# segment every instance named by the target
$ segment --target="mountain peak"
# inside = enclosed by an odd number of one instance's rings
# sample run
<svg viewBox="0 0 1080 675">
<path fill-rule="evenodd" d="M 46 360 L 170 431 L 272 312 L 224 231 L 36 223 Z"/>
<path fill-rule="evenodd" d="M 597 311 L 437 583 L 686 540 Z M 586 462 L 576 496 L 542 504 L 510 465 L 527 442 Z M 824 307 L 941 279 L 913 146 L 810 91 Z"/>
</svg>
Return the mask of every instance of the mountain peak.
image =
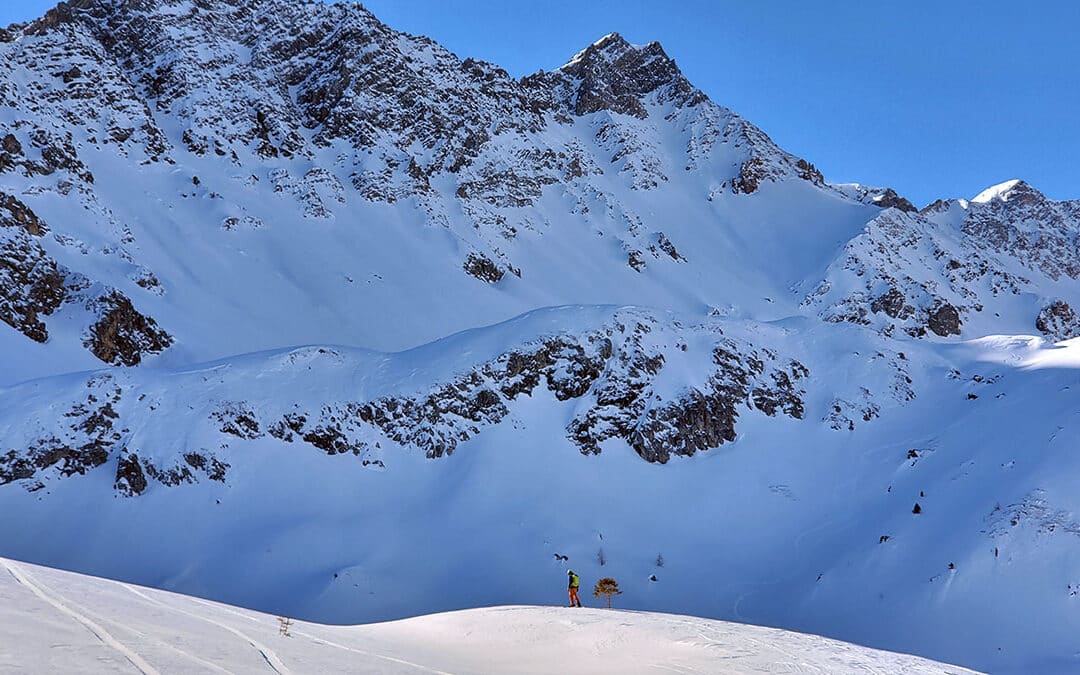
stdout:
<svg viewBox="0 0 1080 675">
<path fill-rule="evenodd" d="M 694 105 L 705 100 L 705 96 L 687 81 L 675 63 L 666 53 L 660 44 L 655 41 L 643 46 L 631 44 L 618 33 L 614 32 L 604 36 L 578 53 L 558 71 L 578 81 L 573 102 L 575 113 L 580 115 L 603 110 L 632 115 L 643 119 L 648 116 L 643 99 L 655 93 L 657 103 L 673 102 L 677 105 Z"/>
<path fill-rule="evenodd" d="M 598 54 L 611 53 L 621 53 L 634 47 L 617 32 L 613 32 L 605 35 L 577 53 L 565 64 L 559 69 L 564 71 L 572 68 L 579 63 Z"/>
<path fill-rule="evenodd" d="M 1029 201 L 1045 199 L 1042 193 L 1032 187 L 1024 181 L 1019 179 L 1013 179 L 990 187 L 984 190 L 972 199 L 970 203 L 985 204 L 997 201 L 1005 202 L 1014 201 Z"/>
</svg>

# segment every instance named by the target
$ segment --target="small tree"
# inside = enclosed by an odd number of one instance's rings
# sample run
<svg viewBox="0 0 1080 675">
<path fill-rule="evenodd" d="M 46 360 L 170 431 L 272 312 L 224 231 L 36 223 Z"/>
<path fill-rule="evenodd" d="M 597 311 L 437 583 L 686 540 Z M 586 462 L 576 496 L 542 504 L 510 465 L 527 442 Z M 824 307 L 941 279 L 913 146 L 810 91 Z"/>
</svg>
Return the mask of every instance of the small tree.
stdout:
<svg viewBox="0 0 1080 675">
<path fill-rule="evenodd" d="M 607 597 L 608 608 L 612 608 L 612 596 L 622 594 L 622 590 L 619 590 L 618 583 L 615 579 L 608 577 L 599 579 L 594 588 L 594 597 L 598 598 L 602 595 Z"/>
</svg>

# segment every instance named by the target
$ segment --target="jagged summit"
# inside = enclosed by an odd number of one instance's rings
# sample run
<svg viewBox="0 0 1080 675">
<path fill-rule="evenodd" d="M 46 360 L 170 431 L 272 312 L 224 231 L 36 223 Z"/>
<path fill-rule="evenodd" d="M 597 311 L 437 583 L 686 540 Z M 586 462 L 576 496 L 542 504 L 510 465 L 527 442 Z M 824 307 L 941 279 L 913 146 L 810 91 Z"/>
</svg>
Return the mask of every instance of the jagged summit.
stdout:
<svg viewBox="0 0 1080 675">
<path fill-rule="evenodd" d="M 578 81 L 572 105 L 575 114 L 581 115 L 604 109 L 645 118 L 648 114 L 643 99 L 655 93 L 656 102 L 693 106 L 707 99 L 704 94 L 690 84 L 657 41 L 643 46 L 632 45 L 618 33 L 609 33 L 578 53 L 558 71 Z"/>
<path fill-rule="evenodd" d="M 603 36 L 584 49 L 575 54 L 567 63 L 560 67 L 560 70 L 567 68 L 584 59 L 591 50 L 595 52 L 597 50 L 603 51 L 613 46 L 617 48 L 621 46 L 630 47 L 629 43 L 617 32 L 612 32 Z"/>
</svg>

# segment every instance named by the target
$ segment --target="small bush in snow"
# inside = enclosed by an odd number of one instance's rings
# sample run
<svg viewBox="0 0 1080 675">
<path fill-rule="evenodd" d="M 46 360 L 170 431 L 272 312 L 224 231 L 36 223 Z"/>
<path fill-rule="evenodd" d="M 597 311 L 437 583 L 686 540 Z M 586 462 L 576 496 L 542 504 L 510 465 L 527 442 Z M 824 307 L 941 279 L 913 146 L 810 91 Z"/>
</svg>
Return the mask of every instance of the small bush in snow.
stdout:
<svg viewBox="0 0 1080 675">
<path fill-rule="evenodd" d="M 622 593 L 618 586 L 618 582 L 614 579 L 609 577 L 599 579 L 594 588 L 593 596 L 598 598 L 602 595 L 607 597 L 608 608 L 612 608 L 612 597 Z"/>
</svg>

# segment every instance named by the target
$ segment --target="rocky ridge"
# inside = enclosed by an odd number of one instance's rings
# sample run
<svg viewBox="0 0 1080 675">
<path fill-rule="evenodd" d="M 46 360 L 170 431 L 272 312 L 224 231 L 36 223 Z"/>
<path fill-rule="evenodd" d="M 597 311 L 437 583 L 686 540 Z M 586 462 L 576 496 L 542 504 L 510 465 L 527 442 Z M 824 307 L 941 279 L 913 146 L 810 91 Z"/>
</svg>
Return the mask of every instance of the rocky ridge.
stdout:
<svg viewBox="0 0 1080 675">
<path fill-rule="evenodd" d="M 305 403 L 264 405 L 241 398 L 242 380 L 222 377 L 203 400 L 192 400 L 189 409 L 199 411 L 190 428 L 201 430 L 197 448 L 182 438 L 167 442 L 175 449 L 165 452 L 139 429 L 154 429 L 153 417 L 169 412 L 160 396 L 147 393 L 159 386 L 131 375 L 100 373 L 74 383 L 70 402 L 55 422 L 50 411 L 32 410 L 23 428 L 24 444 L 14 448 L 15 438 L 8 439 L 0 468 L 0 484 L 20 481 L 28 490 L 38 490 L 49 480 L 83 474 L 107 463 L 116 471 L 115 488 L 124 495 L 141 494 L 153 482 L 168 486 L 196 482 L 201 477 L 224 482 L 228 476 L 230 445 L 246 441 L 302 443 L 329 455 L 347 454 L 358 457 L 365 466 L 382 467 L 393 458 L 389 448 L 418 451 L 431 459 L 451 455 L 460 444 L 507 420 L 520 397 L 550 396 L 556 402 L 575 402 L 576 412 L 565 433 L 584 455 L 598 454 L 607 439 L 620 439 L 648 462 L 666 463 L 674 455 L 690 456 L 736 440 L 737 419 L 751 411 L 803 419 L 808 369 L 800 362 L 726 334 L 718 324 L 674 331 L 650 313 L 626 310 L 614 314 L 602 327 L 579 334 L 554 334 L 528 342 L 422 391 L 343 401 L 329 400 L 315 408 Z M 655 384 L 669 361 L 687 361 L 707 364 L 709 374 L 700 383 L 682 387 L 671 397 Z M 289 374 L 316 362 L 331 366 L 330 377 L 338 377 L 350 357 L 331 348 L 310 348 L 286 354 Z M 688 348 L 688 339 L 712 345 L 703 354 Z M 178 389 L 191 387 L 176 375 Z"/>
<path fill-rule="evenodd" d="M 138 312 L 127 297 L 118 290 L 103 287 L 57 263 L 44 249 L 40 240 L 49 233 L 49 228 L 31 209 L 15 197 L 0 192 L 0 320 L 35 342 L 47 342 L 49 335 L 44 319 L 67 305 L 78 305 L 88 324 L 83 339 L 84 346 L 103 362 L 112 364 L 137 365 L 144 355 L 161 352 L 172 343 L 172 338 L 150 318 Z"/>
<path fill-rule="evenodd" d="M 542 231 L 551 215 L 534 212 L 540 198 L 555 185 L 580 205 L 573 209 L 621 242 L 624 263 L 641 272 L 647 251 L 662 237 L 676 250 L 680 243 L 608 189 L 596 189 L 596 177 L 611 175 L 644 192 L 666 185 L 675 171 L 704 171 L 723 178 L 708 189 L 749 195 L 765 183 L 802 178 L 825 190 L 822 177 L 810 163 L 779 150 L 765 134 L 693 87 L 657 42 L 635 47 L 616 34 L 604 37 L 558 70 L 515 80 L 495 65 L 458 57 L 428 39 L 393 31 L 359 5 L 269 0 L 158 0 L 136 3 L 113 0 L 76 0 L 61 3 L 38 21 L 8 28 L 0 58 L 17 77 L 0 80 L 0 105 L 8 107 L 0 174 L 13 194 L 59 195 L 79 206 L 110 240 L 88 254 L 113 255 L 142 270 L 132 277 L 167 280 L 142 250 L 144 243 L 95 184 L 93 166 L 105 161 L 189 175 L 196 188 L 179 196 L 221 200 L 230 213 L 219 220 L 224 229 L 261 228 L 265 221 L 228 185 L 197 175 L 194 164 L 217 165 L 254 189 L 266 182 L 301 205 L 305 219 L 330 220 L 353 200 L 392 205 L 407 199 L 430 223 L 451 231 L 462 262 L 472 256 L 527 277 L 527 260 L 513 258 L 514 240 L 524 230 Z M 671 128 L 686 138 L 686 148 L 666 148 L 661 141 Z M 589 202 L 603 203 L 611 218 L 590 216 Z M 69 243 L 86 249 L 85 237 L 75 236 Z"/>
<path fill-rule="evenodd" d="M 1075 336 L 1067 301 L 1053 296 L 1075 297 L 1080 285 L 1080 202 L 1051 200 L 1021 181 L 1011 181 L 983 200 L 937 201 L 917 213 L 901 208 L 888 209 L 868 223 L 863 233 L 848 243 L 843 254 L 830 267 L 825 278 L 804 301 L 804 307 L 817 309 L 827 321 L 842 321 L 877 327 L 890 335 L 898 329 L 914 337 L 964 335 L 964 323 L 970 320 L 981 321 L 984 327 L 999 323 L 998 330 L 1038 331 L 1057 340 Z M 1040 304 L 1028 310 L 1026 315 L 1001 317 L 1022 296 L 1034 296 Z"/>
</svg>

